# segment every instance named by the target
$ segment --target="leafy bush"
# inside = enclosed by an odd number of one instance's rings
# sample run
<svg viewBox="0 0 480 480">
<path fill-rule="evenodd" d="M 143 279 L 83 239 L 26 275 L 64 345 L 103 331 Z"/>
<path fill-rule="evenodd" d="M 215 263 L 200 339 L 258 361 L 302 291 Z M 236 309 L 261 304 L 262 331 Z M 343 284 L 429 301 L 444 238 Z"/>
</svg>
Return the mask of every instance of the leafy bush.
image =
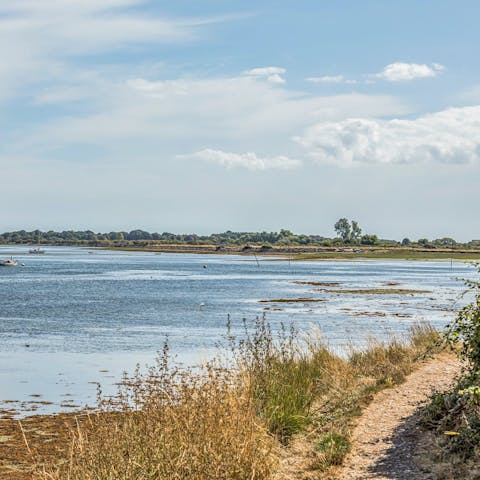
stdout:
<svg viewBox="0 0 480 480">
<path fill-rule="evenodd" d="M 457 351 L 462 361 L 468 362 L 468 367 L 470 375 L 480 375 L 480 365 L 480 282 L 468 281 L 467 284 L 474 295 L 474 300 L 469 304 L 460 310 L 454 321 L 448 327 L 446 334 L 446 339 Z M 480 266 L 477 266 L 480 273 Z"/>
<path fill-rule="evenodd" d="M 422 424 L 437 434 L 438 452 L 435 461 L 445 463 L 445 474 L 444 478 L 462 478 L 469 479 L 478 478 L 471 467 L 480 463 L 480 282 L 467 281 L 470 292 L 474 297 L 471 303 L 461 309 L 454 320 L 447 328 L 445 335 L 447 342 L 452 346 L 464 365 L 464 371 L 456 386 L 451 391 L 444 393 L 436 393 L 422 413 Z"/>
</svg>

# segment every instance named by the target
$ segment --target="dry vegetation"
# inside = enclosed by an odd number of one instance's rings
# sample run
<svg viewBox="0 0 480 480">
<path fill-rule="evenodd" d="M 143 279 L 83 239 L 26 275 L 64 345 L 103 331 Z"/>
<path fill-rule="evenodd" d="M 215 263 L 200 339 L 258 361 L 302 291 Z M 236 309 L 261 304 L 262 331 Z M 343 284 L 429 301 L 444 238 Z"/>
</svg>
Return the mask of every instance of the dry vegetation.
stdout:
<svg viewBox="0 0 480 480">
<path fill-rule="evenodd" d="M 68 434 L 48 441 L 63 443 L 56 457 L 42 455 L 41 450 L 30 444 L 29 461 L 34 464 L 33 472 L 24 477 L 39 480 L 211 480 L 225 479 L 254 480 L 282 478 L 283 458 L 292 454 L 291 446 L 301 439 L 306 460 L 301 462 L 301 469 L 325 476 L 331 467 L 340 464 L 350 448 L 350 436 L 356 418 L 378 390 L 400 382 L 436 344 L 438 334 L 426 325 L 416 327 L 405 341 L 395 340 L 387 344 L 373 342 L 367 350 L 352 352 L 348 359 L 333 354 L 315 334 L 300 337 L 294 329 L 282 329 L 278 335 L 272 333 L 266 318 L 260 318 L 238 338 L 228 334 L 225 358 L 213 362 L 200 369 L 180 369 L 170 365 L 168 359 L 168 348 L 149 371 L 124 377 L 117 396 L 113 398 L 100 398 L 98 412 L 65 423 Z"/>
</svg>

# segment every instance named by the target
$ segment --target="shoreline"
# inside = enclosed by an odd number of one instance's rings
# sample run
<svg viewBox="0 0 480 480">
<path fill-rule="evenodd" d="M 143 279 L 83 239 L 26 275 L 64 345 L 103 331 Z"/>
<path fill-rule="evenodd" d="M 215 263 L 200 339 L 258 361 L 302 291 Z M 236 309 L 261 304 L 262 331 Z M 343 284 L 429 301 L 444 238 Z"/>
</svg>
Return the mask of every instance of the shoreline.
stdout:
<svg viewBox="0 0 480 480">
<path fill-rule="evenodd" d="M 127 252 L 168 253 L 181 254 L 216 255 L 238 255 L 248 257 L 269 257 L 273 260 L 306 261 L 329 260 L 339 261 L 366 260 L 445 261 L 460 261 L 471 262 L 480 261 L 480 249 L 458 249 L 454 250 L 442 248 L 429 249 L 421 248 L 356 246 L 333 247 L 313 246 L 273 246 L 266 249 L 263 245 L 253 244 L 248 246 L 242 245 L 233 245 L 221 246 L 213 244 L 203 245 L 160 244 L 144 245 L 109 245 L 98 243 L 91 245 L 68 243 L 56 243 L 48 244 L 1 244 L 0 247 L 21 247 L 30 248 L 34 246 L 45 247 L 75 247 L 85 249 L 94 249 Z"/>
<path fill-rule="evenodd" d="M 239 433 L 244 435 L 239 439 L 248 445 L 258 445 L 257 438 L 269 443 L 271 449 L 263 450 L 263 460 L 271 463 L 271 470 L 259 478 L 290 479 L 291 467 L 295 467 L 296 473 L 310 471 L 315 460 L 325 473 L 336 469 L 337 462 L 320 455 L 316 446 L 322 438 L 341 437 L 348 445 L 355 444 L 350 437 L 358 418 L 368 415 L 369 404 L 377 402 L 384 395 L 395 395 L 396 389 L 402 387 L 404 381 L 408 385 L 412 372 L 418 376 L 428 364 L 438 365 L 438 352 L 430 351 L 437 334 L 432 328 L 418 332 L 404 343 L 379 344 L 375 349 L 367 348 L 356 353 L 347 362 L 319 345 L 318 356 L 309 357 L 310 370 L 303 372 L 312 381 L 322 381 L 327 385 L 329 375 L 317 378 L 316 361 L 332 374 L 342 374 L 344 383 L 337 384 L 343 395 L 355 402 L 356 408 L 352 409 L 336 396 L 335 389 L 330 392 L 329 403 L 337 414 L 334 419 L 329 419 L 321 430 L 312 430 L 308 422 L 297 426 L 283 442 L 274 426 L 258 421 L 257 413 L 250 411 L 246 421 L 254 422 L 256 430 L 234 430 L 239 420 L 223 428 L 232 430 L 230 437 L 237 438 Z M 6 475 L 13 480 L 26 480 L 46 466 L 52 472 L 71 456 L 69 449 L 76 432 L 89 432 L 92 436 L 106 434 L 100 443 L 85 444 L 95 454 L 97 446 L 105 444 L 114 454 L 117 448 L 109 432 L 115 425 L 115 419 L 99 406 L 95 409 L 88 411 L 81 409 L 66 413 L 34 415 L 18 420 L 14 418 L 11 411 L 0 411 L 0 440 L 4 453 L 0 461 L 0 478 Z M 204 414 L 211 418 L 211 410 L 230 419 L 230 414 L 245 416 L 244 405 L 218 401 L 218 390 L 211 389 L 205 400 L 209 402 Z M 188 408 L 181 411 L 196 419 L 198 406 L 195 402 L 195 396 L 182 397 Z M 389 381 L 384 381 L 384 373 L 376 368 L 379 347 L 385 356 Z M 216 419 L 210 426 L 215 431 L 206 430 L 206 440 L 218 434 Z M 145 437 L 135 438 L 133 443 L 128 443 L 131 454 L 135 454 L 135 442 L 149 441 Z M 429 352 L 436 356 L 426 364 L 418 352 Z M 347 450 L 344 448 L 334 452 L 343 464 Z M 298 414 L 308 415 L 312 420 L 322 418 L 311 412 L 299 410 Z M 214 452 L 223 450 L 223 445 L 211 443 Z M 276 376 L 274 365 L 269 365 L 269 375 Z M 187 428 L 197 429 L 196 423 L 187 423 Z M 297 451 L 298 440 L 303 448 L 300 456 Z M 129 425 L 135 424 L 126 422 L 127 430 L 119 430 L 120 434 L 128 432 Z M 321 400 L 317 391 L 311 399 Z M 289 391 L 279 390 L 280 395 L 289 395 Z M 91 428 L 96 423 L 101 427 L 96 430 Z M 165 443 L 164 450 L 168 453 L 169 444 Z M 297 369 L 289 374 L 297 376 Z M 133 382 L 145 381 L 137 377 Z M 151 422 L 147 414 L 144 421 Z M 277 407 L 283 408 L 284 404 L 280 402 Z M 224 377 L 214 377 L 220 382 Z M 237 400 L 238 390 L 235 395 L 233 402 Z M 166 420 L 160 415 L 158 420 Z M 74 451 L 78 457 L 80 451 Z M 370 382 L 375 377 L 375 384 Z M 64 478 L 55 476 L 47 478 Z"/>
<path fill-rule="evenodd" d="M 453 260 L 474 261 L 480 260 L 480 250 L 461 249 L 454 251 L 447 249 L 414 249 L 370 247 L 346 247 L 342 248 L 324 247 L 306 247 L 302 246 L 274 247 L 266 249 L 259 245 L 254 245 L 248 248 L 240 246 L 230 246 L 219 249 L 217 245 L 153 245 L 149 246 L 98 246 L 97 248 L 115 251 L 162 253 L 222 255 L 235 255 L 272 257 L 272 259 L 296 261 L 335 260 L 415 260 L 425 261 L 430 260 L 449 261 Z"/>
</svg>

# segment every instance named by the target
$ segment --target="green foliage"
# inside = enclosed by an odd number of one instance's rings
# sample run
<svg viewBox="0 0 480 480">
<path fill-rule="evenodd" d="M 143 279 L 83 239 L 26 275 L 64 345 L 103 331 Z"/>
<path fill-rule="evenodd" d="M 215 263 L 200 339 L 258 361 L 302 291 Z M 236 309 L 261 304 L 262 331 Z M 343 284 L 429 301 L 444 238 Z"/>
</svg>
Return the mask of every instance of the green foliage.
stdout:
<svg viewBox="0 0 480 480">
<path fill-rule="evenodd" d="M 444 237 L 442 238 L 433 240 L 432 243 L 434 245 L 442 247 L 452 247 L 456 246 L 457 242 L 452 238 L 448 237 Z"/>
<path fill-rule="evenodd" d="M 375 235 L 371 235 L 367 234 L 362 236 L 362 230 L 359 225 L 357 221 L 353 220 L 350 223 L 347 218 L 341 218 L 335 223 L 334 228 L 337 234 L 340 238 L 343 243 L 348 243 L 368 245 L 376 245 L 380 243 L 379 238 Z M 398 244 L 394 240 L 393 243 L 387 240 L 381 242 L 388 242 L 392 244 Z"/>
<path fill-rule="evenodd" d="M 456 460 L 465 461 L 473 456 L 480 442 L 480 404 L 478 394 L 478 386 L 472 384 L 476 380 L 468 375 L 460 379 L 457 385 L 451 391 L 443 393 L 438 392 L 433 395 L 429 404 L 422 412 L 421 421 L 424 427 L 434 430 L 440 437 L 440 444 L 443 454 L 448 458 L 453 454 Z"/>
<path fill-rule="evenodd" d="M 348 219 L 344 218 L 341 218 L 335 223 L 334 228 L 338 236 L 342 238 L 343 241 L 348 241 L 351 239 L 351 235 L 352 229 Z"/>
<path fill-rule="evenodd" d="M 38 244 L 71 245 L 110 246 L 121 247 L 147 247 L 151 245 L 173 244 L 184 245 L 215 245 L 222 249 L 229 245 L 239 246 L 247 244 L 258 245 L 286 246 L 290 245 L 301 246 L 328 246 L 343 245 L 347 243 L 359 243 L 363 240 L 364 245 L 396 246 L 400 243 L 394 240 L 380 239 L 373 235 L 362 235 L 362 230 L 355 220 L 349 222 L 346 218 L 342 218 L 334 225 L 339 237 L 332 239 L 317 235 L 296 234 L 287 229 L 282 229 L 278 232 L 237 232 L 229 231 L 207 235 L 199 235 L 192 233 L 177 234 L 168 232 L 154 233 L 138 229 L 129 232 L 123 231 L 103 233 L 90 231 L 45 231 L 35 230 L 30 232 L 23 230 L 0 234 L 0 244 Z M 419 240 L 418 246 L 433 248 L 480 248 L 480 240 L 474 240 L 466 244 L 459 244 L 453 238 L 446 237 L 429 242 L 426 238 Z M 405 240 L 409 240 L 405 238 L 402 244 L 406 245 Z"/>
<path fill-rule="evenodd" d="M 453 348 L 465 365 L 465 369 L 456 386 L 448 392 L 434 394 L 430 403 L 422 412 L 422 424 L 438 434 L 438 451 L 436 460 L 448 465 L 455 472 L 455 478 L 479 478 L 470 476 L 469 462 L 476 466 L 480 461 L 480 311 L 480 282 L 468 281 L 469 291 L 474 297 L 471 303 L 460 310 L 455 319 L 447 328 L 445 334 L 445 339 Z"/>
<path fill-rule="evenodd" d="M 474 295 L 474 300 L 469 304 L 460 310 L 454 321 L 448 325 L 446 333 L 446 339 L 448 343 L 454 347 L 459 354 L 462 360 L 467 361 L 471 374 L 480 374 L 480 282 L 469 281 L 467 284 Z M 477 267 L 480 273 L 479 264 Z"/>
<path fill-rule="evenodd" d="M 379 243 L 378 237 L 375 235 L 370 235 L 366 234 L 368 235 L 363 235 L 361 238 L 361 244 L 366 245 L 375 245 Z"/>
<path fill-rule="evenodd" d="M 361 236 L 362 230 L 359 225 L 357 221 L 352 220 L 351 225 L 351 238 L 353 241 L 357 241 Z"/>
<path fill-rule="evenodd" d="M 295 234 L 285 228 L 277 232 L 235 232 L 229 231 L 208 235 L 164 233 L 152 233 L 137 229 L 129 232 L 96 233 L 92 231 L 68 231 L 56 232 L 52 231 L 44 232 L 37 230 L 30 232 L 25 231 L 7 232 L 0 235 L 0 243 L 11 244 L 69 244 L 104 245 L 111 242 L 119 246 L 146 246 L 150 244 L 191 244 L 195 245 L 212 244 L 219 246 L 253 244 L 276 245 L 321 245 L 328 239 L 319 235 L 311 235 Z"/>
<path fill-rule="evenodd" d="M 425 246 L 430 244 L 430 241 L 426 238 L 420 238 L 422 239 L 418 239 L 417 243 L 419 244 L 417 245 Z"/>
<path fill-rule="evenodd" d="M 277 436 L 281 442 L 285 442 L 295 433 L 302 430 L 310 421 L 310 409 L 316 393 L 316 381 L 321 375 L 317 362 L 312 362 L 307 352 L 299 347 L 298 334 L 294 328 L 286 329 L 283 325 L 277 337 L 273 334 L 266 317 L 262 316 L 256 319 L 253 326 L 248 326 L 244 320 L 244 334 L 239 340 L 229 334 L 230 347 L 240 371 L 245 372 L 248 377 L 258 414 L 266 423 L 271 433 Z M 330 355 L 325 348 L 321 347 L 317 353 L 321 352 L 326 355 Z"/>
</svg>

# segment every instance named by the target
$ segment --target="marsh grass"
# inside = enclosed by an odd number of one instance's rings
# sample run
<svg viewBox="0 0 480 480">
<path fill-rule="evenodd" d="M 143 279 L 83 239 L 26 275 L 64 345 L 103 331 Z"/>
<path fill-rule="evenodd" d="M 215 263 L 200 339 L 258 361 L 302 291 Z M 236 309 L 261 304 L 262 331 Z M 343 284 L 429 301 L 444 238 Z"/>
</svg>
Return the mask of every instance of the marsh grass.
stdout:
<svg viewBox="0 0 480 480">
<path fill-rule="evenodd" d="M 309 447 L 315 458 L 313 468 L 323 471 L 342 462 L 350 447 L 350 436 L 355 419 L 377 390 L 400 381 L 414 368 L 414 364 L 435 342 L 436 332 L 428 326 L 419 326 L 405 342 L 372 343 L 367 350 L 354 352 L 347 358 L 338 357 L 327 347 L 318 334 L 301 335 L 292 327 L 282 327 L 274 334 L 265 317 L 260 317 L 250 326 L 245 320 L 242 334 L 235 337 L 227 326 L 225 355 L 200 368 L 180 368 L 170 365 L 167 344 L 153 367 L 143 373 L 139 369 L 131 376 L 125 375 L 114 398 L 106 398 L 100 394 L 97 412 L 77 422 L 77 426 L 71 429 L 68 453 L 54 464 L 43 464 L 39 458 L 34 478 L 40 480 L 214 480 L 222 479 L 263 480 L 272 478 L 277 468 L 280 450 L 296 435 L 307 434 L 310 439 Z"/>
</svg>

